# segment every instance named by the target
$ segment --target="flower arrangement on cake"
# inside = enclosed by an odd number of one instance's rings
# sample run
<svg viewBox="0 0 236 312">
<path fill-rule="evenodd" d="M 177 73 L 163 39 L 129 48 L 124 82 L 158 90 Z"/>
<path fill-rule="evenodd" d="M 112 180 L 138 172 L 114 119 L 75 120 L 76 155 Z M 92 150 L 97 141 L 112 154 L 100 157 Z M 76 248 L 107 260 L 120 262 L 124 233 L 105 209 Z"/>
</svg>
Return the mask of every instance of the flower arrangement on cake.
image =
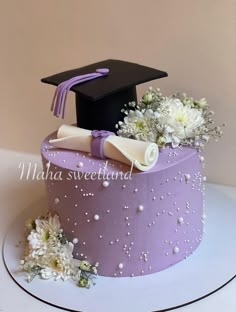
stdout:
<svg viewBox="0 0 236 312">
<path fill-rule="evenodd" d="M 119 136 L 130 138 L 143 141 L 155 142 L 160 147 L 165 147 L 168 143 L 174 148 L 180 145 L 190 145 L 197 148 L 203 148 L 205 144 L 212 137 L 216 139 L 222 135 L 222 129 L 218 126 L 214 126 L 214 122 L 212 118 L 213 111 L 209 110 L 209 106 L 205 98 L 197 100 L 184 94 L 177 93 L 168 97 L 163 96 L 159 88 L 155 89 L 151 87 L 144 93 L 139 103 L 133 102 L 127 103 L 122 111 L 126 116 L 123 121 L 119 121 L 116 126 Z"/>
</svg>

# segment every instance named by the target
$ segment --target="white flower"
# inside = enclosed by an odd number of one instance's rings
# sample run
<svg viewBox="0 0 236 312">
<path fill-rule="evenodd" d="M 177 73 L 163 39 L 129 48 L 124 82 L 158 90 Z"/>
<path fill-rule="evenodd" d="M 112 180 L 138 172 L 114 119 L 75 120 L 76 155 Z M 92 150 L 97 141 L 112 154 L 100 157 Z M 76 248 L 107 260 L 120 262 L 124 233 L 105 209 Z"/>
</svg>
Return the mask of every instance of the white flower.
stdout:
<svg viewBox="0 0 236 312">
<path fill-rule="evenodd" d="M 156 119 L 160 113 L 154 112 L 151 110 L 147 110 L 143 113 L 138 110 L 132 111 L 134 110 L 130 110 L 128 116 L 124 118 L 124 122 L 120 125 L 120 129 L 118 132 L 118 134 L 124 137 L 129 137 L 134 138 L 138 140 L 145 141 L 155 142 L 157 134 L 155 130 Z"/>
<path fill-rule="evenodd" d="M 161 124 L 169 126 L 172 130 L 172 137 L 176 144 L 182 140 L 194 137 L 195 136 L 194 131 L 198 128 L 203 125 L 204 121 L 201 111 L 191 107 L 187 105 L 183 105 L 183 104 L 179 99 L 175 98 L 169 98 L 161 104 L 160 109 L 161 115 L 159 119 Z"/>
<path fill-rule="evenodd" d="M 57 236 L 60 230 L 60 226 L 59 217 L 56 215 L 52 216 L 49 216 L 48 219 L 35 219 L 36 229 L 32 230 L 30 234 L 28 235 L 27 240 L 29 241 L 29 245 L 30 249 L 37 250 L 39 254 L 43 254 L 48 248 L 49 244 L 55 244 L 56 240 L 57 240 Z"/>
<path fill-rule="evenodd" d="M 31 250 L 29 254 L 25 257 L 23 267 L 27 268 L 27 266 L 30 268 L 37 266 L 41 268 L 39 275 L 44 279 L 49 279 L 53 277 L 56 279 L 62 279 L 64 280 L 75 274 L 73 273 L 77 271 L 75 264 L 73 262 L 73 257 L 72 252 L 74 247 L 72 243 L 67 243 L 59 247 L 61 248 L 55 248 L 49 245 L 46 253 L 42 253 L 40 248 L 38 252 L 38 250 Z"/>
<path fill-rule="evenodd" d="M 56 277 L 64 280 L 71 275 L 71 273 L 74 269 L 74 265 L 72 261 L 73 257 L 72 253 L 74 245 L 70 242 L 63 245 L 61 245 L 59 249 L 55 248 L 52 247 L 52 248 L 48 250 L 47 255 L 43 256 L 41 260 L 45 263 L 46 263 L 46 267 L 49 271 L 51 270 Z"/>
</svg>

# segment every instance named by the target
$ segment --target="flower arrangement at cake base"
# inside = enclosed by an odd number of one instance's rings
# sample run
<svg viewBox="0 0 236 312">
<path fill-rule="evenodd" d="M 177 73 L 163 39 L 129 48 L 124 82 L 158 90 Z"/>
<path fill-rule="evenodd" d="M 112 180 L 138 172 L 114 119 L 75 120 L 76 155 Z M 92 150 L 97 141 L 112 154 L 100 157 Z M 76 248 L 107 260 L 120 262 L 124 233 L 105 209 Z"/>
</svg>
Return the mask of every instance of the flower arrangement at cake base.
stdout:
<svg viewBox="0 0 236 312">
<path fill-rule="evenodd" d="M 27 273 L 27 279 L 29 283 L 37 276 L 43 279 L 53 279 L 57 280 L 61 279 L 65 281 L 70 278 L 74 280 L 79 286 L 89 288 L 94 282 L 94 278 L 97 274 L 98 263 L 91 265 L 87 260 L 78 260 L 73 258 L 73 252 L 74 244 L 68 241 L 63 232 L 58 215 L 53 215 L 55 216 L 49 215 L 45 217 L 40 216 L 34 220 L 30 219 L 26 221 L 25 230 L 25 254 L 20 263 L 20 268 Z"/>
</svg>

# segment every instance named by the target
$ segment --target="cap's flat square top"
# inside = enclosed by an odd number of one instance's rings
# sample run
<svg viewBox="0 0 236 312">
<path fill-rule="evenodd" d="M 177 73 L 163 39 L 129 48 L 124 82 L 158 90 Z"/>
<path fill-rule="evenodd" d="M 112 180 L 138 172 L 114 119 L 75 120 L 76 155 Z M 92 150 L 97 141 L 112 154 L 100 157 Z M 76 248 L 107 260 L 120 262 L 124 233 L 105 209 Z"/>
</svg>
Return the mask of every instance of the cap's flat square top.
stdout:
<svg viewBox="0 0 236 312">
<path fill-rule="evenodd" d="M 108 68 L 109 72 L 107 76 L 102 77 L 82 83 L 72 87 L 71 90 L 75 92 L 79 95 L 91 101 L 96 101 L 101 99 L 109 95 L 117 94 L 121 91 L 146 82 L 168 76 L 166 72 L 158 70 L 148 67 L 144 66 L 134 63 L 123 61 L 110 59 L 96 63 L 80 68 L 71 70 L 56 74 L 52 76 L 42 79 L 42 82 L 48 83 L 56 86 L 63 82 L 76 76 L 92 73 L 96 71 L 96 69 L 103 68 Z"/>
</svg>

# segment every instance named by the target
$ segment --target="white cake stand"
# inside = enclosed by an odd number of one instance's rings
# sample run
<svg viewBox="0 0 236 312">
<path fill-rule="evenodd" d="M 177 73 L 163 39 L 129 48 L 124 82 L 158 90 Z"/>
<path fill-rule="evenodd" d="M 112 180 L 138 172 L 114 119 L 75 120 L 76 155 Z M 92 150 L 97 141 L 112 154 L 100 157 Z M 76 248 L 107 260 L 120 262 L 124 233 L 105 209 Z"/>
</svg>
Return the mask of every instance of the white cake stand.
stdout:
<svg viewBox="0 0 236 312">
<path fill-rule="evenodd" d="M 236 234 L 236 201 L 228 195 L 217 191 L 217 187 L 208 186 L 206 194 L 206 211 L 208 218 L 205 228 L 204 239 L 192 256 L 170 268 L 155 274 L 131 278 L 118 278 L 98 277 L 95 285 L 88 290 L 76 286 L 73 281 L 57 281 L 49 280 L 45 281 L 36 278 L 30 283 L 26 282 L 25 274 L 18 271 L 19 261 L 23 253 L 23 246 L 17 244 L 23 237 L 23 231 L 25 220 L 30 217 L 35 217 L 43 213 L 42 207 L 47 207 L 45 200 L 39 202 L 25 210 L 23 214 L 12 224 L 4 240 L 3 253 L 4 262 L 9 273 L 17 284 L 30 294 L 40 300 L 57 307 L 71 311 L 104 312 L 119 312 L 134 311 L 138 312 L 155 311 L 167 311 L 193 303 L 215 293 L 231 281 L 236 275 L 236 250 L 235 246 Z"/>
</svg>

